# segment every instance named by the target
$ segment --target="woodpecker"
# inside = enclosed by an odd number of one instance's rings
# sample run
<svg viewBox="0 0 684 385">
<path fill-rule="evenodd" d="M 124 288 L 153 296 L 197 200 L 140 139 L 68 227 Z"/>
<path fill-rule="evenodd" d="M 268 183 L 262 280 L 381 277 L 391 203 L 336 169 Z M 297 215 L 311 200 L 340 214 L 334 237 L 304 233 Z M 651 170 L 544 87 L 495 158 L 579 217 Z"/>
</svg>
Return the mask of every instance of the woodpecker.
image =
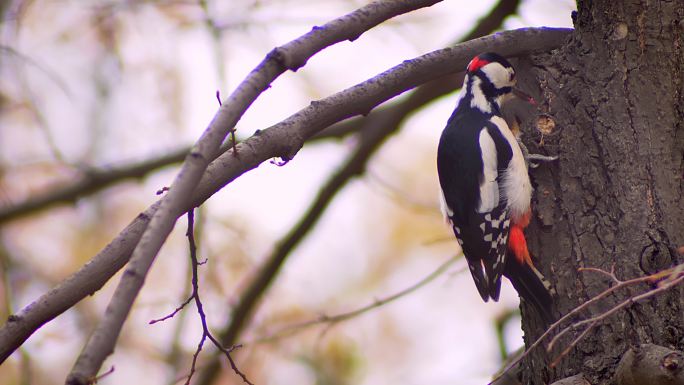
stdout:
<svg viewBox="0 0 684 385">
<path fill-rule="evenodd" d="M 551 301 L 548 283 L 533 265 L 523 231 L 530 221 L 532 187 L 529 176 L 527 162 L 517 138 L 501 115 L 501 105 L 513 95 L 534 104 L 531 97 L 516 88 L 515 70 L 506 59 L 495 53 L 483 53 L 472 59 L 468 65 L 459 100 L 441 135 L 437 157 L 437 165 L 441 191 L 441 207 L 447 221 L 452 227 L 454 234 L 462 249 L 479 294 L 485 302 L 499 299 L 502 275 L 506 275 L 524 300 L 532 302 L 545 319 L 551 319 L 550 311 Z"/>
</svg>

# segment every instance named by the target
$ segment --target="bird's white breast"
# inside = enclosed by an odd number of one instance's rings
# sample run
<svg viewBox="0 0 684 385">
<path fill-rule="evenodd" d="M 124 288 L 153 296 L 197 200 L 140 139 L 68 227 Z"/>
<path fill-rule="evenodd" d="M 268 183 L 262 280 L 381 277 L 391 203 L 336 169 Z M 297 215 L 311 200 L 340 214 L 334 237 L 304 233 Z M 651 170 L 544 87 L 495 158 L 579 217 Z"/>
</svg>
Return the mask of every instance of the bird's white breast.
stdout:
<svg viewBox="0 0 684 385">
<path fill-rule="evenodd" d="M 502 180 L 502 189 L 503 197 L 506 201 L 509 209 L 514 220 L 526 214 L 530 206 L 532 188 L 525 159 L 516 138 L 509 128 L 504 119 L 498 116 L 494 116 L 490 119 L 496 126 L 510 145 L 512 150 L 512 158 L 507 168 L 504 172 Z"/>
</svg>

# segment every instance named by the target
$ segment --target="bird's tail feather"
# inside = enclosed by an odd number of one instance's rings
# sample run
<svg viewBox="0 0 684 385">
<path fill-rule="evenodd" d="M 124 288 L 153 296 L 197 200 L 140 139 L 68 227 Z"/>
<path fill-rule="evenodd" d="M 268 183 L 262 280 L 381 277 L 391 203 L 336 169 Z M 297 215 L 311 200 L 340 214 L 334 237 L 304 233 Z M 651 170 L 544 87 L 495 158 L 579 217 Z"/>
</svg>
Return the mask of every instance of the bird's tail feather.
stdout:
<svg viewBox="0 0 684 385">
<path fill-rule="evenodd" d="M 488 302 L 490 298 L 489 292 L 489 288 L 486 276 L 482 266 L 479 260 L 467 260 L 472 277 L 479 294 L 482 298 L 484 302 Z"/>
<path fill-rule="evenodd" d="M 527 302 L 532 304 L 548 325 L 556 320 L 552 313 L 552 300 L 551 293 L 552 289 L 549 283 L 537 269 L 525 263 L 520 264 L 513 255 L 511 254 L 506 258 L 506 262 L 504 268 L 504 275 L 509 279 L 521 298 Z"/>
</svg>

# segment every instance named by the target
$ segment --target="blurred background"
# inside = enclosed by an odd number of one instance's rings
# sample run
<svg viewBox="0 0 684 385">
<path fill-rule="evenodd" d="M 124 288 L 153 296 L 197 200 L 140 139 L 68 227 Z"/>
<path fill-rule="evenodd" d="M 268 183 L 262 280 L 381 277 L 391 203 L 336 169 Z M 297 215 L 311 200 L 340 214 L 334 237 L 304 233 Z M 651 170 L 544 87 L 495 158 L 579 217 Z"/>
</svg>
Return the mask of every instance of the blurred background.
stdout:
<svg viewBox="0 0 684 385">
<path fill-rule="evenodd" d="M 137 178 L 116 179 L 106 188 L 87 191 L 74 201 L 3 218 L 9 208 L 95 175 L 104 175 L 121 167 L 144 166 L 189 147 L 207 126 L 218 106 L 216 91 L 226 97 L 267 52 L 330 20 L 364 5 L 366 1 L 236 0 L 98 1 L 68 0 L 12 0 L 1 2 L 0 87 L 0 317 L 3 321 L 83 265 L 158 197 L 154 193 L 171 182 L 178 165 L 150 166 Z M 234 355 L 240 368 L 255 384 L 486 384 L 500 366 L 504 355 L 522 346 L 517 295 L 506 281 L 500 302 L 483 304 L 461 259 L 430 275 L 460 252 L 439 211 L 435 156 L 439 135 L 455 104 L 455 93 L 432 102 L 411 116 L 368 162 L 366 173 L 340 191 L 303 242 L 291 254 L 239 339 L 245 346 Z M 226 327 L 231 311 L 254 273 L 304 213 L 322 185 L 355 149 L 358 139 L 352 136 L 308 143 L 285 167 L 266 163 L 243 176 L 210 199 L 198 212 L 199 255 L 209 261 L 200 267 L 201 292 L 211 328 L 217 332 Z M 497 2 L 444 1 L 435 6 L 392 19 L 351 42 L 340 43 L 319 53 L 302 69 L 284 74 L 254 104 L 237 126 L 237 136 L 244 138 L 283 119 L 316 100 L 367 79 L 407 59 L 444 47 L 468 33 Z M 202 331 L 194 306 L 166 321 L 149 326 L 148 322 L 172 312 L 189 294 L 189 262 L 183 217 L 161 251 L 115 350 L 102 369 L 115 368 L 101 383 L 183 384 Z M 0 384 L 51 384 L 63 381 L 93 327 L 101 317 L 119 277 L 34 334 L 23 347 L 0 367 Z M 572 0 L 524 0 L 503 24 L 503 30 L 529 26 L 571 26 Z M 418 283 L 427 283 L 408 294 L 339 323 L 319 322 L 308 327 L 292 326 L 372 305 Z M 225 366 L 215 383 L 238 384 L 242 381 Z M 216 350 L 207 344 L 197 367 L 201 371 Z"/>
</svg>

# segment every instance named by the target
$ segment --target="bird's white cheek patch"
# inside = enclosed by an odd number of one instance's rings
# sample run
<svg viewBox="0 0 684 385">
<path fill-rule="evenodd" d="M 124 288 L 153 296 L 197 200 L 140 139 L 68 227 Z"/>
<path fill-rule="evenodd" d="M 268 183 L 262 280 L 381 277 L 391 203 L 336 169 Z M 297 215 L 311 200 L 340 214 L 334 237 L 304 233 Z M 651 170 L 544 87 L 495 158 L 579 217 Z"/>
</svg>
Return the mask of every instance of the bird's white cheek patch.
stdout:
<svg viewBox="0 0 684 385">
<path fill-rule="evenodd" d="M 479 109 L 479 110 L 487 113 L 491 112 L 491 107 L 489 102 L 485 96 L 482 92 L 480 84 L 481 84 L 481 80 L 475 76 L 472 82 L 471 92 L 472 94 L 471 107 Z"/>
<path fill-rule="evenodd" d="M 493 83 L 496 88 L 510 87 L 516 83 L 510 79 L 513 72 L 513 68 L 504 68 L 501 64 L 497 63 L 491 63 L 481 68 L 482 70 L 490 81 Z"/>
</svg>

